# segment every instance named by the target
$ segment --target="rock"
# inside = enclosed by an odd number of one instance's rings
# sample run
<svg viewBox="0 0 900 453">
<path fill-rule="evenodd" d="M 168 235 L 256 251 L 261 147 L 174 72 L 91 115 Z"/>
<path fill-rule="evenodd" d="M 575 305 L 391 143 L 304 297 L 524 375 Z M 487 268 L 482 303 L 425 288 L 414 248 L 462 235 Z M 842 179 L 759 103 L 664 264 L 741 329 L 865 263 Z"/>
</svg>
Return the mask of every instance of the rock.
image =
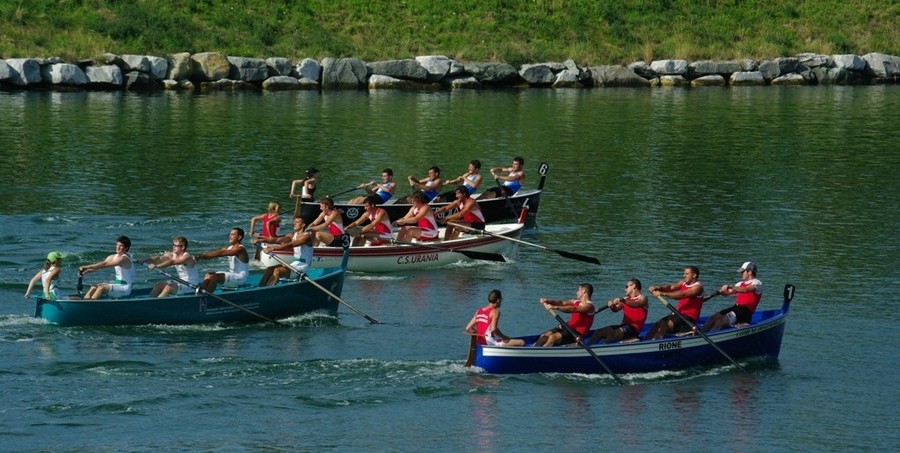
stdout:
<svg viewBox="0 0 900 453">
<path fill-rule="evenodd" d="M 300 86 L 298 87 L 302 90 L 318 90 L 320 86 L 318 81 L 309 79 L 304 77 L 298 80 Z"/>
<path fill-rule="evenodd" d="M 808 84 L 807 80 L 804 77 L 797 73 L 789 73 L 782 76 L 777 77 L 771 81 L 771 85 L 804 85 Z"/>
<path fill-rule="evenodd" d="M 374 74 L 369 77 L 368 86 L 369 89 L 414 89 L 418 90 L 431 89 L 440 89 L 440 84 L 436 83 L 427 83 L 410 80 L 401 79 L 379 74 Z"/>
<path fill-rule="evenodd" d="M 230 56 L 226 58 L 230 64 L 230 68 L 228 78 L 234 80 L 239 80 L 247 82 L 260 82 L 267 79 L 269 70 L 265 60 L 257 58 L 234 57 Z"/>
<path fill-rule="evenodd" d="M 122 55 L 113 62 L 121 67 L 123 72 L 127 74 L 128 72 L 135 71 L 144 72 L 142 73 L 150 74 L 152 69 L 150 61 L 146 56 L 140 55 Z"/>
<path fill-rule="evenodd" d="M 92 66 L 86 67 L 84 71 L 88 85 L 92 87 L 104 89 L 119 88 L 123 85 L 123 74 L 120 67 L 115 65 Z"/>
<path fill-rule="evenodd" d="M 307 79 L 318 83 L 320 79 L 322 70 L 321 66 L 318 61 L 310 58 L 305 58 L 297 64 L 295 70 L 300 79 Z"/>
<path fill-rule="evenodd" d="M 40 65 L 37 59 L 29 58 L 13 58 L 5 60 L 9 70 L 9 74 L 8 79 L 10 83 L 19 86 L 24 86 L 38 84 L 42 81 Z"/>
<path fill-rule="evenodd" d="M 780 74 L 799 73 L 803 71 L 805 67 L 799 63 L 799 59 L 792 57 L 781 57 L 774 60 L 778 65 L 779 67 Z"/>
<path fill-rule="evenodd" d="M 691 80 L 690 85 L 692 87 L 719 86 L 725 86 L 725 80 L 723 76 L 718 74 L 714 74 L 710 75 L 707 75 Z"/>
<path fill-rule="evenodd" d="M 12 76 L 11 77 L 12 70 L 5 60 L 0 59 L 0 83 L 8 83 Z"/>
<path fill-rule="evenodd" d="M 659 74 L 651 68 L 649 64 L 642 61 L 638 61 L 627 65 L 627 68 L 632 70 L 636 74 L 641 77 L 645 79 L 653 79 L 657 78 Z"/>
<path fill-rule="evenodd" d="M 726 76 L 736 72 L 741 72 L 743 69 L 741 63 L 734 61 L 722 61 L 703 60 L 690 63 L 688 67 L 688 75 L 693 78 L 716 74 Z"/>
<path fill-rule="evenodd" d="M 478 63 L 465 64 L 465 71 L 478 80 L 480 84 L 490 86 L 512 86 L 524 83 L 524 81 L 513 66 L 507 63 L 480 62 Z"/>
<path fill-rule="evenodd" d="M 548 86 L 556 81 L 556 77 L 550 66 L 546 64 L 527 64 L 522 66 L 518 73 L 526 82 L 533 86 Z"/>
<path fill-rule="evenodd" d="M 365 82 L 368 75 L 368 71 L 365 63 L 361 60 L 353 58 L 343 58 L 339 59 L 327 58 L 323 60 L 322 69 L 322 87 L 325 89 L 358 88 L 362 87 Z"/>
<path fill-rule="evenodd" d="M 760 71 L 744 71 L 731 74 L 729 81 L 730 85 L 735 86 L 761 86 L 766 84 L 765 79 Z"/>
<path fill-rule="evenodd" d="M 299 80 L 293 77 L 281 75 L 279 76 L 274 76 L 266 79 L 262 84 L 262 90 L 275 91 L 300 90 L 300 85 Z M 290 63 L 288 63 L 288 67 L 290 67 Z"/>
<path fill-rule="evenodd" d="M 193 71 L 192 66 L 191 54 L 187 52 L 180 53 L 172 54 L 168 57 L 168 70 L 165 79 L 179 80 L 188 79 L 191 77 Z"/>
<path fill-rule="evenodd" d="M 781 73 L 780 67 L 777 61 L 773 60 L 766 60 L 761 62 L 758 66 L 758 70 L 764 78 L 765 80 L 770 81 L 778 77 Z"/>
<path fill-rule="evenodd" d="M 829 68 L 823 67 L 818 67 L 811 70 L 815 79 L 819 84 L 826 85 L 855 85 L 865 83 L 865 79 L 861 72 L 856 71 L 852 71 L 846 68 L 836 67 Z"/>
<path fill-rule="evenodd" d="M 125 89 L 129 91 L 150 91 L 156 88 L 156 87 L 148 73 L 137 71 L 130 71 L 125 74 L 124 81 Z"/>
<path fill-rule="evenodd" d="M 272 57 L 265 60 L 268 69 L 269 77 L 280 76 L 293 76 L 293 66 L 289 59 L 280 57 Z"/>
<path fill-rule="evenodd" d="M 742 72 L 750 72 L 757 71 L 759 66 L 755 60 L 749 59 L 743 59 L 738 61 L 740 62 Z"/>
<path fill-rule="evenodd" d="M 663 75 L 659 77 L 659 82 L 660 86 L 667 87 L 678 87 L 689 86 L 689 83 L 686 78 L 680 75 Z"/>
<path fill-rule="evenodd" d="M 398 79 L 424 82 L 428 81 L 429 74 L 416 60 L 410 59 L 392 60 L 369 63 L 368 65 L 371 70 L 372 75 L 386 76 L 391 78 Z"/>
<path fill-rule="evenodd" d="M 569 69 L 565 69 L 556 74 L 555 80 L 552 85 L 553 88 L 582 88 L 586 86 L 591 87 L 593 86 L 593 80 L 589 77 L 585 77 L 584 72 L 578 69 L 574 70 Z"/>
<path fill-rule="evenodd" d="M 670 59 L 668 60 L 657 60 L 651 62 L 650 66 L 653 71 L 660 75 L 686 75 L 687 73 L 688 64 L 686 60 L 674 60 Z"/>
<path fill-rule="evenodd" d="M 452 60 L 445 56 L 441 55 L 434 55 L 432 56 L 419 56 L 415 57 L 416 62 L 427 72 L 427 81 L 435 82 L 439 81 L 450 74 L 451 64 Z"/>
<path fill-rule="evenodd" d="M 840 55 L 833 55 L 832 58 L 834 62 L 834 66 L 837 68 L 843 68 L 848 70 L 861 72 L 865 70 L 866 66 L 866 61 L 859 56 L 850 54 L 844 54 Z"/>
<path fill-rule="evenodd" d="M 879 80 L 895 79 L 900 78 L 900 57 L 881 53 L 869 53 L 862 57 L 867 63 L 866 73 Z"/>
<path fill-rule="evenodd" d="M 593 86 L 600 87 L 649 87 L 651 82 L 637 74 L 631 69 L 620 65 L 605 65 L 603 66 L 594 66 L 589 68 L 593 81 Z"/>
<path fill-rule="evenodd" d="M 168 71 L 168 60 L 164 58 L 155 56 L 146 56 L 150 64 L 150 74 L 152 79 L 156 81 L 160 81 L 166 78 Z"/>
<path fill-rule="evenodd" d="M 800 64 L 810 68 L 822 67 L 827 68 L 834 67 L 834 62 L 831 56 L 811 53 L 801 53 L 796 56 Z"/>
<path fill-rule="evenodd" d="M 62 63 L 48 65 L 41 67 L 41 74 L 44 82 L 56 85 L 61 85 L 78 86 L 87 84 L 87 78 L 81 68 L 74 64 Z"/>
<path fill-rule="evenodd" d="M 450 88 L 455 89 L 476 89 L 481 88 L 481 84 L 475 77 L 471 76 L 455 76 L 448 79 L 444 79 Z"/>
<path fill-rule="evenodd" d="M 227 58 L 224 54 L 217 52 L 203 52 L 191 55 L 192 65 L 192 80 L 209 81 L 216 81 L 226 79 L 229 75 L 231 66 Z"/>
</svg>

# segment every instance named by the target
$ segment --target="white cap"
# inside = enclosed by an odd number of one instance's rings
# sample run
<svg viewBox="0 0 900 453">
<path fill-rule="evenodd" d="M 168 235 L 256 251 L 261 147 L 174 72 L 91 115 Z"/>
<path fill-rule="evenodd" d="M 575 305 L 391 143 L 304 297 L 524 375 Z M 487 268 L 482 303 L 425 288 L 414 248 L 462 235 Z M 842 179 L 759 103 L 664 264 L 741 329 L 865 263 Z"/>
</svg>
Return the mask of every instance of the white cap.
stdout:
<svg viewBox="0 0 900 453">
<path fill-rule="evenodd" d="M 738 272 L 743 272 L 747 270 L 748 270 L 755 274 L 757 271 L 757 267 L 755 263 L 751 261 L 748 261 L 743 263 Z"/>
</svg>

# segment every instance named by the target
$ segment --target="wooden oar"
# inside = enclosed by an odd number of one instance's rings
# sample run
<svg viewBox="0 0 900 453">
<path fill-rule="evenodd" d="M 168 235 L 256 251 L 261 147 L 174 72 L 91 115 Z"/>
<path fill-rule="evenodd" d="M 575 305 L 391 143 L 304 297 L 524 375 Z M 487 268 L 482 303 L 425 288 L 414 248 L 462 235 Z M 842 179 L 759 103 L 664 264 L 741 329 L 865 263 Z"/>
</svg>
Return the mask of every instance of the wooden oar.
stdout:
<svg viewBox="0 0 900 453">
<path fill-rule="evenodd" d="M 298 273 L 301 279 L 309 283 L 331 297 L 337 300 L 341 303 L 346 306 L 359 315 L 365 318 L 372 324 L 379 324 L 381 323 L 347 302 L 323 286 L 311 279 L 303 272 L 295 268 L 278 256 L 272 252 L 268 254 L 274 259 L 286 267 Z"/>
<path fill-rule="evenodd" d="M 235 307 L 261 319 L 272 323 L 279 326 L 284 326 L 284 324 L 263 315 L 226 299 L 204 290 L 197 285 L 192 284 L 185 280 L 154 267 L 154 270 L 167 277 L 175 281 L 190 287 L 219 301 Z"/>
<path fill-rule="evenodd" d="M 601 265 L 600 261 L 596 258 L 556 249 L 552 249 L 541 245 L 528 242 L 519 239 L 497 234 L 484 230 L 480 230 L 451 222 L 446 222 L 449 225 L 467 230 L 477 233 L 490 235 L 515 242 L 556 253 L 564 257 L 594 264 Z"/>
<path fill-rule="evenodd" d="M 602 361 L 590 347 L 586 345 L 581 338 L 566 322 L 556 311 L 549 307 L 548 311 L 557 321 L 559 325 L 566 329 L 576 340 L 577 344 L 588 352 L 616 381 L 620 385 L 624 385 L 624 381 L 615 373 L 612 370 L 606 363 Z M 596 312 L 602 311 L 601 309 Z"/>
<path fill-rule="evenodd" d="M 709 338 L 708 336 L 699 329 L 688 319 L 674 307 L 663 297 L 655 293 L 655 297 L 667 307 L 671 312 L 675 314 L 688 325 L 690 326 L 693 331 L 700 335 L 715 349 L 723 356 L 736 366 L 737 368 L 746 373 L 747 371 Z"/>
<path fill-rule="evenodd" d="M 498 196 L 502 196 L 504 199 L 508 208 L 509 208 L 513 217 L 518 217 L 518 214 L 515 209 L 509 198 L 509 196 L 504 193 L 502 183 L 501 185 L 500 179 L 494 179 L 498 189 Z"/>
<path fill-rule="evenodd" d="M 470 337 L 470 341 L 467 358 L 464 366 L 468 368 L 473 366 L 475 361 L 477 340 L 477 335 L 471 333 Z"/>
<path fill-rule="evenodd" d="M 506 259 L 501 254 L 475 251 L 463 250 L 450 247 L 441 247 L 420 242 L 415 243 L 397 240 L 392 240 L 392 242 L 399 244 L 411 246 L 420 246 L 426 248 L 442 251 L 452 252 L 461 254 L 472 259 L 481 260 L 500 262 L 506 262 Z"/>
</svg>

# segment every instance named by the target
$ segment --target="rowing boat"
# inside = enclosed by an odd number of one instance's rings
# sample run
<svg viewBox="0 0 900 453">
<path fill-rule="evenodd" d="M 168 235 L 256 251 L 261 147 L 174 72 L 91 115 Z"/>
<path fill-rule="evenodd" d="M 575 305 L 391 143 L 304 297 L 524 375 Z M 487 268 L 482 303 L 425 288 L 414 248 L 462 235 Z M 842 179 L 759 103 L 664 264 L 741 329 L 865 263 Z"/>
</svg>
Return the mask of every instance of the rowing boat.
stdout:
<svg viewBox="0 0 900 453">
<path fill-rule="evenodd" d="M 234 288 L 219 288 L 213 293 L 190 294 L 158 298 L 149 296 L 150 288 L 134 289 L 129 297 L 118 299 L 107 298 L 96 300 L 55 300 L 37 299 L 34 316 L 62 326 L 85 325 L 134 325 L 155 324 L 178 325 L 189 324 L 258 322 L 262 320 L 271 320 L 315 312 L 331 316 L 337 315 L 339 301 L 320 289 L 317 284 L 340 297 L 344 281 L 345 269 L 338 267 L 312 270 L 306 279 L 281 282 L 275 286 L 256 287 L 260 275 L 252 274 L 248 280 L 251 284 Z"/>
<path fill-rule="evenodd" d="M 595 344 L 588 346 L 595 355 L 615 373 L 645 373 L 731 363 L 728 359 L 699 335 L 675 336 L 670 335 L 658 340 L 629 341 L 607 344 Z M 476 345 L 470 353 L 474 353 L 474 365 L 494 374 L 547 373 L 573 373 L 600 374 L 609 373 L 584 348 L 570 345 L 549 347 L 531 347 L 539 335 L 521 337 L 526 343 L 526 347 Z M 755 312 L 749 324 L 708 332 L 706 336 L 733 359 L 765 358 L 776 359 L 779 355 L 787 316 L 794 291 L 793 285 L 786 285 L 782 308 Z M 645 336 L 650 328 L 649 323 L 640 336 Z"/>
<path fill-rule="evenodd" d="M 486 199 L 479 199 L 481 194 L 472 195 L 478 202 L 486 223 L 493 223 L 513 219 L 517 219 L 525 213 L 529 218 L 534 218 L 539 210 L 540 200 L 549 166 L 543 162 L 539 168 L 540 180 L 537 189 L 522 189 L 511 196 Z M 335 203 L 335 208 L 341 213 L 344 224 L 352 223 L 365 213 L 363 205 L 359 204 Z M 408 203 L 397 203 L 395 197 L 380 205 L 386 212 L 392 222 L 404 217 L 413 205 Z M 318 202 L 302 202 L 301 207 L 301 215 L 312 220 L 321 212 Z M 435 210 L 450 203 L 448 202 L 432 201 L 429 205 Z M 454 209 L 436 216 L 438 219 L 451 215 L 458 210 Z"/>
<path fill-rule="evenodd" d="M 485 230 L 493 234 L 461 234 L 459 238 L 451 240 L 438 240 L 422 242 L 396 243 L 374 246 L 350 246 L 349 251 L 348 270 L 362 272 L 387 272 L 426 269 L 444 266 L 454 263 L 485 259 L 496 261 L 506 261 L 499 253 L 509 250 L 513 242 L 503 238 L 518 238 L 524 225 L 519 223 L 487 224 Z M 341 261 L 342 247 L 314 247 L 312 267 L 316 268 L 333 266 Z M 278 251 L 273 254 L 279 258 L 261 254 L 260 265 L 269 266 L 281 264 L 278 259 L 290 263 L 293 259 L 291 251 Z M 442 237 L 445 228 L 440 228 L 438 237 Z M 494 255 L 499 259 L 491 259 Z"/>
</svg>

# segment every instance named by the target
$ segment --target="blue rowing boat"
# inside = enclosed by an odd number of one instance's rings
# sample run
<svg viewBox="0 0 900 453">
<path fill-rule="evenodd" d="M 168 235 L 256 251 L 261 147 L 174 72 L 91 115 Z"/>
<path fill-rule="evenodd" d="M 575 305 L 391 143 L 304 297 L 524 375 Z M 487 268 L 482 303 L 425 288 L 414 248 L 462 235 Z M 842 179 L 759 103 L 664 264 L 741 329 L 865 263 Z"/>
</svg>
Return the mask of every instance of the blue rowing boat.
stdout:
<svg viewBox="0 0 900 453">
<path fill-rule="evenodd" d="M 649 340 L 589 345 L 596 356 L 616 374 L 656 372 L 730 363 L 729 359 L 719 352 L 704 338 L 698 335 L 668 336 L 658 340 Z M 576 373 L 593 374 L 608 373 L 598 361 L 583 348 L 575 345 L 548 347 L 531 347 L 539 335 L 521 337 L 526 343 L 525 347 L 474 345 L 474 365 L 492 374 L 551 373 Z M 748 324 L 705 333 L 710 340 L 733 359 L 762 358 L 778 359 L 787 316 L 794 291 L 794 285 L 785 285 L 783 305 L 780 309 L 757 311 Z M 649 322 L 641 336 L 646 336 L 650 327 Z M 701 324 L 707 318 L 701 318 Z"/>
<path fill-rule="evenodd" d="M 151 288 L 135 289 L 129 298 L 89 300 L 48 300 L 38 297 L 34 316 L 64 326 L 103 325 L 132 325 L 155 324 L 178 325 L 212 323 L 237 323 L 271 321 L 314 312 L 332 316 L 337 316 L 339 300 L 331 296 L 329 291 L 339 298 L 344 284 L 345 267 L 314 269 L 303 279 L 281 282 L 275 286 L 256 287 L 260 275 L 252 274 L 248 280 L 249 285 L 231 289 L 221 287 L 211 294 L 204 293 L 158 298 L 148 296 Z"/>
</svg>

